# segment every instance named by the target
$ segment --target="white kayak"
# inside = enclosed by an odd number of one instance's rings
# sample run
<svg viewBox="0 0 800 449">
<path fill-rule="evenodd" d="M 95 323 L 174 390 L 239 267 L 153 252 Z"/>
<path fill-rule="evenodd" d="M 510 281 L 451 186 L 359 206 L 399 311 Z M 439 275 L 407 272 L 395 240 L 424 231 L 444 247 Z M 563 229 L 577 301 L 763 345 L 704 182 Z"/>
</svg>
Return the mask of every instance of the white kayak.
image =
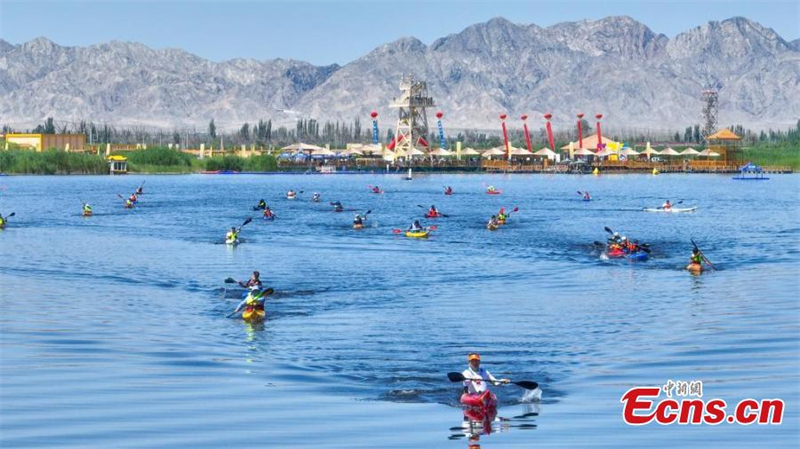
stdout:
<svg viewBox="0 0 800 449">
<path fill-rule="evenodd" d="M 239 244 L 239 240 L 238 238 L 236 239 L 226 239 L 225 243 L 228 245 L 233 246 L 235 246 Z"/>
<path fill-rule="evenodd" d="M 659 208 L 644 208 L 644 212 L 650 212 L 671 213 L 688 213 L 696 211 L 697 207 L 683 208 L 677 208 L 673 207 L 669 209 Z"/>
</svg>

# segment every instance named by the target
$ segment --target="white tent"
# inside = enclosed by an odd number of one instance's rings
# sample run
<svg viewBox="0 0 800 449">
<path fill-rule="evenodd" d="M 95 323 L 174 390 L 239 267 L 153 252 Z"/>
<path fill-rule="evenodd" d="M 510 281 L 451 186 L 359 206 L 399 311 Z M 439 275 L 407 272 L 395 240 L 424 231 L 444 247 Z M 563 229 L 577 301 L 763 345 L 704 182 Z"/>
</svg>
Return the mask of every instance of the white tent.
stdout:
<svg viewBox="0 0 800 449">
<path fill-rule="evenodd" d="M 445 157 L 449 157 L 454 156 L 454 153 L 445 149 L 441 148 L 437 148 L 439 149 L 434 150 L 429 153 L 429 155 L 434 156 Z"/>
<path fill-rule="evenodd" d="M 681 154 L 677 152 L 677 151 L 670 147 L 667 147 L 667 148 L 659 152 L 661 153 L 658 154 L 662 155 L 673 156 L 677 156 Z"/>
<path fill-rule="evenodd" d="M 480 153 L 474 149 L 470 147 L 465 149 L 464 148 L 461 152 L 461 155 L 469 155 L 467 156 L 475 155 L 479 155 Z"/>
<path fill-rule="evenodd" d="M 412 147 L 412 148 L 408 153 L 409 156 L 417 156 L 424 155 L 426 154 L 422 151 L 414 147 Z"/>
<path fill-rule="evenodd" d="M 720 154 L 710 150 L 709 148 L 698 153 L 698 156 L 713 157 L 717 157 L 721 156 Z"/>
<path fill-rule="evenodd" d="M 359 150 L 361 149 L 359 148 L 351 148 L 341 152 L 340 155 L 348 156 L 357 155 L 363 155 L 363 152 Z"/>
<path fill-rule="evenodd" d="M 636 156 L 640 153 L 630 148 L 624 148 L 620 153 L 621 155 L 628 156 Z"/>
<path fill-rule="evenodd" d="M 292 144 L 282 148 L 283 151 L 301 152 L 306 151 L 311 151 L 324 149 L 325 148 L 314 145 L 300 142 L 298 143 Z"/>
<path fill-rule="evenodd" d="M 505 151 L 498 148 L 493 148 L 491 149 L 483 152 L 481 156 L 485 158 L 488 158 L 494 156 L 503 156 L 505 155 Z"/>
<path fill-rule="evenodd" d="M 573 155 L 576 156 L 593 156 L 597 154 L 593 151 L 583 148 L 582 148 L 574 151 L 573 150 Z"/>
<path fill-rule="evenodd" d="M 690 155 L 696 155 L 700 153 L 696 150 L 690 147 L 684 150 L 679 153 L 681 155 L 687 156 Z"/>
<path fill-rule="evenodd" d="M 331 156 L 335 156 L 335 153 L 330 150 L 326 148 L 322 148 L 318 149 L 311 150 L 311 154 L 317 156 L 325 156 L 329 157 Z"/>
<path fill-rule="evenodd" d="M 555 157 L 556 153 L 550 149 L 548 148 L 544 148 L 542 149 L 537 151 L 533 153 L 534 155 L 539 156 L 543 156 L 551 159 Z"/>
<path fill-rule="evenodd" d="M 526 149 L 514 148 L 512 147 L 510 154 L 513 156 L 531 156 L 534 154 Z"/>
</svg>

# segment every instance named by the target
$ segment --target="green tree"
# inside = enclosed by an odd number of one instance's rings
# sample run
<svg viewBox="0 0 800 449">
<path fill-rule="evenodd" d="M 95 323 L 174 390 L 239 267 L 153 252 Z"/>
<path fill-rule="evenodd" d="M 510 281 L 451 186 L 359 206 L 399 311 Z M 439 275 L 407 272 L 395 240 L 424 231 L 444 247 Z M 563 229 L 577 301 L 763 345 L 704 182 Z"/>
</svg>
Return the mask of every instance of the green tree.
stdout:
<svg viewBox="0 0 800 449">
<path fill-rule="evenodd" d="M 208 130 L 209 136 L 213 139 L 217 138 L 216 126 L 213 118 L 209 121 Z"/>
</svg>

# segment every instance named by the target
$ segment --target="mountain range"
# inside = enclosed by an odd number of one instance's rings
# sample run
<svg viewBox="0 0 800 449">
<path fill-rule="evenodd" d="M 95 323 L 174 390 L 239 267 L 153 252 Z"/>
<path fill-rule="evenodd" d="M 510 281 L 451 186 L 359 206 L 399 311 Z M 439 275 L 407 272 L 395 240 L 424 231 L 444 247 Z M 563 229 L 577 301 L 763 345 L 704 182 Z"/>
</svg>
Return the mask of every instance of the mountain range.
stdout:
<svg viewBox="0 0 800 449">
<path fill-rule="evenodd" d="M 61 46 L 43 37 L 15 45 L 0 39 L 0 123 L 16 128 L 32 127 L 50 117 L 62 122 L 91 121 L 116 125 L 179 128 L 191 126 L 203 131 L 212 117 L 219 128 L 235 129 L 245 122 L 272 119 L 274 124 L 293 126 L 298 118 L 351 121 L 358 116 L 365 123 L 371 110 L 379 111 L 382 128 L 395 121 L 397 112 L 388 106 L 391 99 L 399 95 L 399 81 L 405 72 L 426 80 L 437 109 L 444 112 L 446 129 L 498 129 L 498 114 L 507 113 L 512 119 L 526 112 L 533 127 L 541 126 L 543 113 L 552 113 L 554 125 L 568 126 L 578 112 L 604 114 L 604 126 L 660 130 L 677 129 L 701 122 L 701 90 L 714 85 L 719 91 L 719 123 L 737 123 L 753 129 L 780 128 L 795 124 L 800 116 L 800 39 L 788 42 L 771 29 L 743 17 L 709 22 L 670 38 L 625 15 L 563 23 L 545 27 L 495 18 L 426 44 L 410 36 L 380 46 L 346 65 L 317 66 L 291 59 L 264 60 L 241 59 L 213 62 L 179 49 L 154 49 L 138 43 L 116 41 L 84 47 Z"/>
</svg>

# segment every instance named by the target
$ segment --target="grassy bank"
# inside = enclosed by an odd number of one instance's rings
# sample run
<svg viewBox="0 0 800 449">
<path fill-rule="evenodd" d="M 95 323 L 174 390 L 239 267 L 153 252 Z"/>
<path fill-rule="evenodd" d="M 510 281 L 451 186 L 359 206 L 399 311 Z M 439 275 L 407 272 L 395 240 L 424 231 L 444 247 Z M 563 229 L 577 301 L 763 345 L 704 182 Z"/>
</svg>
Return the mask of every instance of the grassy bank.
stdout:
<svg viewBox="0 0 800 449">
<path fill-rule="evenodd" d="M 757 145 L 743 149 L 744 159 L 762 166 L 783 166 L 790 167 L 795 171 L 800 170 L 800 145 L 788 143 L 757 143 Z"/>
<path fill-rule="evenodd" d="M 51 150 L 40 152 L 36 152 L 28 150 L 10 150 L 8 151 L 0 151 L 0 172 L 8 173 L 52 175 L 57 174 L 108 174 L 109 169 L 107 163 L 103 157 L 94 155 L 67 152 L 56 150 Z"/>
<path fill-rule="evenodd" d="M 263 172 L 270 171 L 277 171 L 277 159 L 271 155 L 263 155 L 247 158 L 243 158 L 235 156 L 228 156 L 208 158 L 203 161 L 205 165 L 205 170 L 214 171 L 218 170 L 243 171 Z"/>
</svg>

